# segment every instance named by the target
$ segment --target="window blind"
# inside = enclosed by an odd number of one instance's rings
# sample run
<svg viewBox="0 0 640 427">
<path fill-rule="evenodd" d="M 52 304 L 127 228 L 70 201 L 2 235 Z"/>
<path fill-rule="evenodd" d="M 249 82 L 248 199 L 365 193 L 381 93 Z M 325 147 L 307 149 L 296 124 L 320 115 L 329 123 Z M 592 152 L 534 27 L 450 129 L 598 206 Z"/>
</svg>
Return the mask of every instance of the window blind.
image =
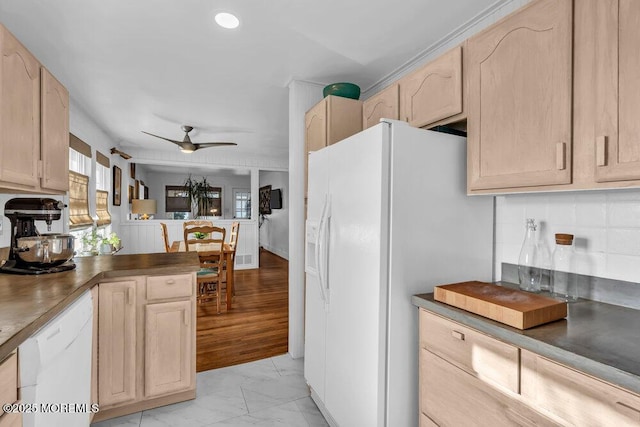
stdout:
<svg viewBox="0 0 640 427">
<path fill-rule="evenodd" d="M 69 170 L 69 201 L 70 215 L 69 220 L 70 224 L 70 228 L 78 228 L 93 225 L 93 220 L 89 214 L 88 189 L 89 178 L 86 176 Z"/>
<path fill-rule="evenodd" d="M 74 150 L 80 153 L 89 158 L 92 157 L 90 145 L 86 143 L 74 135 L 70 133 L 69 136 L 69 147 Z"/>
<path fill-rule="evenodd" d="M 96 213 L 98 217 L 97 226 L 102 226 L 107 225 L 111 223 L 111 217 L 108 209 L 109 191 L 96 190 Z"/>
<path fill-rule="evenodd" d="M 97 163 L 109 169 L 110 167 L 110 161 L 108 157 L 98 151 L 96 151 L 96 159 Z"/>
</svg>

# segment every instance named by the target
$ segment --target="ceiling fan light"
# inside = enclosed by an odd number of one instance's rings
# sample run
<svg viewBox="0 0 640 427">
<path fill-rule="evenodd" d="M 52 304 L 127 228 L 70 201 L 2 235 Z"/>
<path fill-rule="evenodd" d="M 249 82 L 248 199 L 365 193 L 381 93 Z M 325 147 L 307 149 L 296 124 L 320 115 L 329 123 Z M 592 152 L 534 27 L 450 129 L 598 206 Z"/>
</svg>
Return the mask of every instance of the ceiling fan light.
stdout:
<svg viewBox="0 0 640 427">
<path fill-rule="evenodd" d="M 235 15 L 226 12 L 222 12 L 215 15 L 215 20 L 218 25 L 224 28 L 229 29 L 236 29 L 239 25 L 239 20 Z"/>
<path fill-rule="evenodd" d="M 189 154 L 193 153 L 195 150 L 187 148 L 181 148 L 180 150 L 184 153 Z"/>
</svg>

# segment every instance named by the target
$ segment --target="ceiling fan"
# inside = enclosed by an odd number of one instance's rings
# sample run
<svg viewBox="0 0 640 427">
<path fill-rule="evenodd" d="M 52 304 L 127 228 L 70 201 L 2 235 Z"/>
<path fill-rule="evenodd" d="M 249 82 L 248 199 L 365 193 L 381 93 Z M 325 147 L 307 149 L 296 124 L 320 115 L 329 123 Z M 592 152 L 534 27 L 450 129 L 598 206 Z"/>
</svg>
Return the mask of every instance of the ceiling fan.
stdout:
<svg viewBox="0 0 640 427">
<path fill-rule="evenodd" d="M 181 151 L 184 153 L 191 153 L 201 148 L 213 147 L 222 146 L 234 146 L 238 144 L 231 142 L 216 142 L 194 143 L 190 140 L 189 133 L 193 130 L 193 126 L 183 125 L 182 124 L 181 129 L 186 133 L 182 141 L 175 140 L 164 137 L 157 135 L 152 134 L 148 132 L 142 131 L 141 132 L 146 134 L 152 136 L 171 142 L 179 146 Z"/>
</svg>

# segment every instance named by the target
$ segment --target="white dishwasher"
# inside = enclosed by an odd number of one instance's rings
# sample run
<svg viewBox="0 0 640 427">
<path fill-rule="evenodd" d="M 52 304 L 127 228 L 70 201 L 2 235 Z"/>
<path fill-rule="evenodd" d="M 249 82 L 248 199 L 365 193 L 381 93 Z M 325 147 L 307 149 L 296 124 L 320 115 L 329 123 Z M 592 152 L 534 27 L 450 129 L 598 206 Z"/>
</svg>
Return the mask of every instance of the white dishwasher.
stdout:
<svg viewBox="0 0 640 427">
<path fill-rule="evenodd" d="M 93 309 L 91 292 L 87 291 L 62 312 L 50 321 L 19 346 L 18 354 L 19 360 L 21 401 L 29 410 L 23 414 L 23 427 L 84 427 L 89 426 L 91 377 L 92 327 Z"/>
</svg>

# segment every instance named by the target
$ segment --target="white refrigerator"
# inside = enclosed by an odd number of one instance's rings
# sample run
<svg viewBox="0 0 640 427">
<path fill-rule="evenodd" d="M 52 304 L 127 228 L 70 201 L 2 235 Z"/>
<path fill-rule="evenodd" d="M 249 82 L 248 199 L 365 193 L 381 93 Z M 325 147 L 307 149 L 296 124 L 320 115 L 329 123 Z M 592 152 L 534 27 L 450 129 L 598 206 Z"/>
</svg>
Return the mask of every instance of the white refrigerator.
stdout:
<svg viewBox="0 0 640 427">
<path fill-rule="evenodd" d="M 403 122 L 386 120 L 380 124 L 309 155 L 308 212 L 306 226 L 305 269 L 306 273 L 304 374 L 314 400 L 331 425 L 343 427 L 412 427 L 418 425 L 418 310 L 411 303 L 411 295 L 433 291 L 434 285 L 470 280 L 492 280 L 494 197 L 466 195 L 466 138 L 414 128 Z"/>
</svg>

